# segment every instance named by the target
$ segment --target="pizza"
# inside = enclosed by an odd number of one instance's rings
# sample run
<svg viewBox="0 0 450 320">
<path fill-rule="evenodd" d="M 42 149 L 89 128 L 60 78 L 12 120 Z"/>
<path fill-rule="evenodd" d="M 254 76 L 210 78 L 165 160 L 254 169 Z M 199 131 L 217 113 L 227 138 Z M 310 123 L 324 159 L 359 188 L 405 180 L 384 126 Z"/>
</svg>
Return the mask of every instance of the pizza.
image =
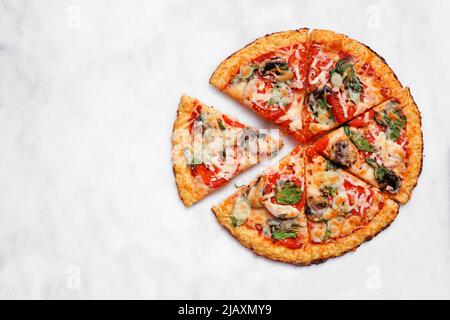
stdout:
<svg viewBox="0 0 450 320">
<path fill-rule="evenodd" d="M 344 126 L 322 137 L 314 144 L 315 149 L 335 164 L 346 169 L 350 172 L 386 193 L 392 195 L 393 199 L 403 204 L 407 202 L 416 183 L 421 170 L 422 158 L 422 141 L 420 129 L 420 117 L 418 109 L 408 89 L 404 89 L 401 93 L 349 122 Z"/>
<path fill-rule="evenodd" d="M 256 112 L 262 117 L 279 125 L 281 129 L 290 134 L 303 143 L 308 142 L 311 138 L 336 127 L 384 101 L 401 91 L 402 87 L 396 76 L 382 58 L 366 46 L 343 35 L 325 30 L 314 30 L 310 33 L 306 28 L 294 31 L 276 33 L 259 39 L 237 52 L 220 64 L 210 79 L 210 83 Z"/>
<path fill-rule="evenodd" d="M 279 136 L 268 134 L 267 130 L 260 130 L 247 126 L 235 119 L 201 103 L 196 99 L 184 95 L 181 99 L 179 106 L 176 120 L 174 124 L 172 139 L 172 159 L 176 182 L 180 197 L 186 206 L 190 206 L 226 183 L 240 173 L 255 164 L 276 154 L 283 144 Z"/>
<path fill-rule="evenodd" d="M 420 112 L 408 88 L 404 88 L 386 61 L 367 46 L 344 35 L 326 30 L 302 29 L 270 34 L 256 40 L 224 60 L 216 69 L 210 79 L 211 84 L 256 113 L 260 117 L 278 126 L 282 131 L 296 139 L 298 145 L 277 164 L 266 169 L 248 184 L 237 188 L 234 193 L 212 208 L 217 220 L 241 243 L 255 253 L 273 260 L 299 265 L 318 263 L 354 250 L 364 242 L 371 239 L 391 224 L 398 214 L 400 206 L 409 201 L 422 169 L 423 143 Z M 194 181 L 211 192 L 215 187 L 207 184 L 226 183 L 217 172 L 228 173 L 230 178 L 246 167 L 207 166 L 211 180 L 205 179 L 194 166 L 197 162 L 190 151 L 174 153 L 184 160 L 177 182 L 188 186 L 181 189 L 190 199 L 201 199 L 194 194 L 201 192 L 201 187 L 193 187 Z M 261 157 L 261 152 L 270 154 L 279 150 L 275 147 L 255 149 L 251 157 L 255 164 Z M 196 106 L 191 106 L 181 122 L 185 128 L 190 128 Z M 193 147 L 190 129 L 185 129 L 183 146 Z M 265 137 L 269 145 L 280 144 L 276 138 Z M 236 152 L 239 162 L 247 159 Z"/>
<path fill-rule="evenodd" d="M 249 184 L 241 187 L 234 194 L 212 209 L 218 220 L 237 240 L 257 254 L 278 261 L 299 265 L 307 265 L 320 262 L 329 258 L 339 256 L 355 248 L 365 241 L 373 237 L 391 223 L 398 213 L 399 204 L 383 195 L 380 191 L 333 164 L 321 156 L 311 147 L 305 148 L 298 146 L 276 166 L 270 168 Z"/>
</svg>

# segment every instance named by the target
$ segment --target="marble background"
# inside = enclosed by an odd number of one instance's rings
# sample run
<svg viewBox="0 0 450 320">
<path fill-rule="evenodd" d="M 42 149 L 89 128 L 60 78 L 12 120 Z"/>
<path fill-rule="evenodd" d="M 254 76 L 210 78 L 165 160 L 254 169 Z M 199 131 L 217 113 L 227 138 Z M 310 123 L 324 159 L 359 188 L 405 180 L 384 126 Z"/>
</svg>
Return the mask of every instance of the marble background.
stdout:
<svg viewBox="0 0 450 320">
<path fill-rule="evenodd" d="M 449 205 L 450 157 L 449 64 L 450 3 L 446 1 L 262 1 L 99 1 L 7 1 L 0 0 L 0 298 L 258 298 L 293 299 L 342 298 L 450 298 L 450 236 Z M 215 220 L 210 210 L 211 206 L 233 191 L 232 184 L 186 211 L 177 195 L 170 162 L 170 134 L 181 93 L 190 94 L 250 124 L 261 127 L 269 126 L 210 86 L 207 80 L 220 61 L 255 38 L 271 32 L 302 27 L 333 29 L 366 43 L 386 58 L 404 85 L 409 85 L 422 112 L 425 152 L 423 173 L 411 199 L 391 227 L 353 253 L 317 266 L 301 268 L 272 262 L 255 256 L 230 237 Z M 245 183 L 264 168 L 263 164 L 236 178 L 235 183 Z M 295 144 L 289 139 L 283 155 Z"/>
</svg>

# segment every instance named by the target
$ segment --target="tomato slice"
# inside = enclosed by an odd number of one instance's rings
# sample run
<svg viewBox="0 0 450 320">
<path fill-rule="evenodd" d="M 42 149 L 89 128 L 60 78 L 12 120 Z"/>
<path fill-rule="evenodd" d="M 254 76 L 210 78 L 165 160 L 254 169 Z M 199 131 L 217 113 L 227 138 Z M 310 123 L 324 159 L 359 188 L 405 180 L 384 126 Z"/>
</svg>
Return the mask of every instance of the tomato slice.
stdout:
<svg viewBox="0 0 450 320">
<path fill-rule="evenodd" d="M 326 148 L 328 146 L 329 138 L 328 136 L 324 136 L 315 142 L 313 146 L 316 151 L 320 153 L 324 153 L 323 152 Z"/>
<path fill-rule="evenodd" d="M 218 168 L 215 168 L 214 172 L 209 170 L 206 166 L 205 164 L 197 164 L 199 165 L 195 165 L 192 169 L 192 172 L 194 176 L 200 176 L 203 182 L 209 187 L 213 188 L 217 188 L 221 186 L 227 182 L 227 180 L 223 178 L 219 178 L 219 179 L 215 176 L 218 172 Z"/>
<path fill-rule="evenodd" d="M 225 115 L 221 116 L 223 117 L 224 122 L 230 126 L 238 128 L 245 128 L 245 125 L 237 121 L 232 119 Z"/>
<path fill-rule="evenodd" d="M 368 125 L 371 119 L 375 118 L 374 117 L 375 112 L 372 109 L 367 112 L 357 117 L 349 122 L 349 126 L 353 127 L 358 128 L 364 127 Z M 366 119 L 366 115 L 368 114 L 368 116 Z"/>
<path fill-rule="evenodd" d="M 286 247 L 290 249 L 298 249 L 302 247 L 303 246 L 302 239 L 301 237 L 298 237 L 294 238 L 288 238 L 281 240 L 275 241 L 274 243 L 278 245 L 280 245 Z"/>
<path fill-rule="evenodd" d="M 332 107 L 332 112 L 336 122 L 340 124 L 343 123 L 349 119 L 352 118 L 356 110 L 356 108 L 353 103 L 350 103 L 346 102 L 348 107 L 347 118 L 345 115 L 342 107 L 338 98 L 335 93 L 329 96 L 328 95 L 327 101 Z"/>
<path fill-rule="evenodd" d="M 193 108 L 191 115 L 189 127 L 190 132 L 192 132 L 194 121 L 199 117 L 201 113 L 202 107 L 201 105 L 198 105 Z"/>
</svg>

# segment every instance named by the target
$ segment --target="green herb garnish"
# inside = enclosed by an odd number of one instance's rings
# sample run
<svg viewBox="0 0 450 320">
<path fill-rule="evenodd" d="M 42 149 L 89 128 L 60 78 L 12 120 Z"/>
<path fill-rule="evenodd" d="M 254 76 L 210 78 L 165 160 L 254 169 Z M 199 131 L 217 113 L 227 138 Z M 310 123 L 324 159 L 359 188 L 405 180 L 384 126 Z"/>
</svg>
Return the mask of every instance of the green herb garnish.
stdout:
<svg viewBox="0 0 450 320">
<path fill-rule="evenodd" d="M 374 152 L 375 150 L 374 146 L 370 144 L 370 142 L 364 137 L 359 133 L 351 130 L 348 126 L 344 126 L 344 132 L 350 139 L 359 150 L 369 152 Z"/>
<path fill-rule="evenodd" d="M 331 186 L 326 186 L 323 190 L 323 194 L 326 196 L 335 196 L 337 193 L 337 189 Z"/>
<path fill-rule="evenodd" d="M 301 187 L 296 186 L 293 182 L 289 181 L 287 181 L 277 188 L 275 194 L 275 198 L 278 204 L 287 205 L 292 205 L 298 203 L 300 200 L 303 192 L 301 188 Z"/>
<path fill-rule="evenodd" d="M 274 238 L 276 240 L 281 240 L 289 238 L 296 238 L 297 236 L 297 234 L 293 232 L 275 232 L 273 233 L 272 234 L 272 238 Z"/>
</svg>

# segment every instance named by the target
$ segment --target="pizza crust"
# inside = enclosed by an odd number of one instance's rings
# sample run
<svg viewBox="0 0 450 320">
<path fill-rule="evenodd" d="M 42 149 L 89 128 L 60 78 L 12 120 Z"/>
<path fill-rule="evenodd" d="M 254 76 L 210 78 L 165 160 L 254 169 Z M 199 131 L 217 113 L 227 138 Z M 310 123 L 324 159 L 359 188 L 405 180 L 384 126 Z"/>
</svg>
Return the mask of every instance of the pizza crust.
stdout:
<svg viewBox="0 0 450 320">
<path fill-rule="evenodd" d="M 405 107 L 403 108 L 403 112 L 407 119 L 406 132 L 406 139 L 408 142 L 407 152 L 409 157 L 408 161 L 407 170 L 403 178 L 401 190 L 395 195 L 391 197 L 402 205 L 409 201 L 413 190 L 416 185 L 422 169 L 423 159 L 423 137 L 421 127 L 421 117 L 420 112 L 414 100 L 409 91 L 408 87 L 404 97 L 401 97 L 400 100 L 406 100 Z"/>
<path fill-rule="evenodd" d="M 239 193 L 236 193 L 218 205 L 213 207 L 212 210 L 220 224 L 236 239 L 242 244 L 256 254 L 273 260 L 298 265 L 307 265 L 320 263 L 330 258 L 338 257 L 350 251 L 353 251 L 364 242 L 370 240 L 380 232 L 389 226 L 396 217 L 399 210 L 399 205 L 394 201 L 387 199 L 383 207 L 377 215 L 367 224 L 362 228 L 346 237 L 340 238 L 333 242 L 322 244 L 313 244 L 311 243 L 300 249 L 291 249 L 273 244 L 271 240 L 267 239 L 260 235 L 258 231 L 243 226 L 234 228 L 231 223 L 231 215 L 236 198 Z"/>
<path fill-rule="evenodd" d="M 231 80 L 239 71 L 240 66 L 245 64 L 265 53 L 274 51 L 280 48 L 304 42 L 305 44 L 307 42 L 308 34 L 308 29 L 305 28 L 297 30 L 275 33 L 260 38 L 249 44 L 226 59 L 217 67 L 210 79 L 210 84 L 223 91 Z M 239 99 L 239 97 L 235 97 L 234 98 Z"/>
<path fill-rule="evenodd" d="M 184 156 L 183 146 L 187 144 L 190 139 L 190 135 L 188 127 L 192 111 L 195 105 L 196 100 L 188 96 L 183 95 L 180 101 L 175 122 L 173 127 L 172 140 L 172 158 L 173 170 L 179 195 L 184 205 L 188 207 L 205 197 L 209 192 L 209 188 L 205 185 L 196 181 L 191 172 Z"/>
</svg>

